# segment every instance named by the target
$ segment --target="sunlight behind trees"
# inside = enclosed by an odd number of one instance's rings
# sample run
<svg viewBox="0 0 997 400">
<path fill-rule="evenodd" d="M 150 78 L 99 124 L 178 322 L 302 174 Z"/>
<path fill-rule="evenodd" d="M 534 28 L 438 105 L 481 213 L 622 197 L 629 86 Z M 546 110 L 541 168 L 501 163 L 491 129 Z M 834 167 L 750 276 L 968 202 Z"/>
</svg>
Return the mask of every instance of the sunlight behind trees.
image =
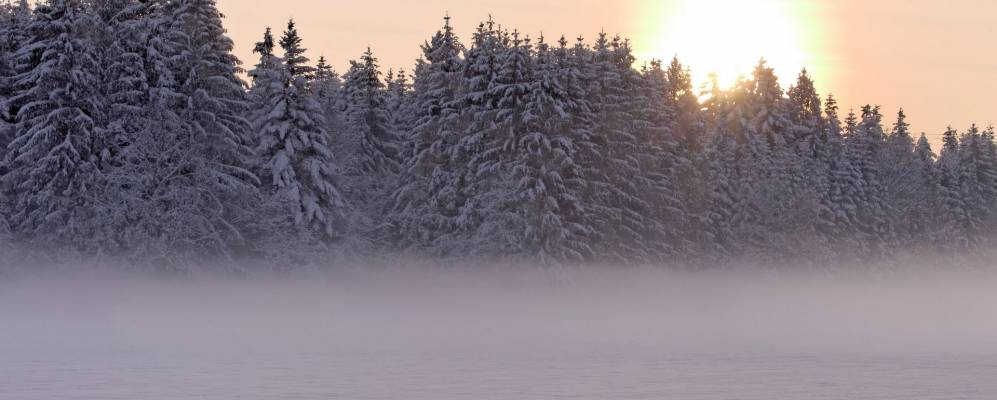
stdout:
<svg viewBox="0 0 997 400">
<path fill-rule="evenodd" d="M 708 82 L 710 75 L 715 73 L 722 87 L 729 87 L 741 76 L 748 76 L 760 58 L 765 58 L 770 66 L 783 73 L 779 82 L 786 86 L 792 82 L 797 72 L 804 67 L 815 66 L 816 41 L 823 36 L 821 24 L 808 18 L 810 5 L 781 0 L 683 0 L 674 2 L 645 1 L 634 5 L 631 13 L 636 25 L 647 25 L 636 49 L 638 57 L 644 59 L 669 59 L 676 55 L 692 69 L 694 83 L 698 85 Z M 815 75 L 818 81 L 826 83 L 824 74 L 819 71 Z"/>
</svg>

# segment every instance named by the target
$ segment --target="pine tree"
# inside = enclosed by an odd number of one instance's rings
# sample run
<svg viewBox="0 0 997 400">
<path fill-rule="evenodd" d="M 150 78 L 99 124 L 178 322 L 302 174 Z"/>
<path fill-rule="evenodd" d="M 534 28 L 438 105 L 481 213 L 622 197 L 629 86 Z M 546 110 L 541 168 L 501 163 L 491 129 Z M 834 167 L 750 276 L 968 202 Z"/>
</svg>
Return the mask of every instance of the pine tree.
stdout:
<svg viewBox="0 0 997 400">
<path fill-rule="evenodd" d="M 709 240 L 708 212 L 710 195 L 708 182 L 710 170 L 704 119 L 701 111 L 702 107 L 693 87 L 691 72 L 676 58 L 672 59 L 665 72 L 667 85 L 666 105 L 674 110 L 675 118 L 671 125 L 672 134 L 678 138 L 677 163 L 674 173 L 680 201 L 687 214 L 686 219 L 687 226 L 683 228 L 693 248 L 688 251 L 695 252 L 702 251 Z"/>
<path fill-rule="evenodd" d="M 343 83 L 340 76 L 327 61 L 325 57 L 320 57 L 315 68 L 314 78 L 311 83 L 310 92 L 322 109 L 326 123 L 325 129 L 329 132 L 332 138 L 329 144 L 337 144 L 336 139 L 345 136 L 342 132 L 345 130 L 342 112 L 343 104 L 342 87 Z"/>
<path fill-rule="evenodd" d="M 793 124 L 795 129 L 803 135 L 807 135 L 821 127 L 822 123 L 822 114 L 823 110 L 820 98 L 817 94 L 814 84 L 806 68 L 799 75 L 796 84 L 787 91 L 790 119 Z"/>
<path fill-rule="evenodd" d="M 399 171 L 400 136 L 394 130 L 386 99 L 386 89 L 377 60 L 369 48 L 358 61 L 352 61 L 350 69 L 345 76 L 342 93 L 344 126 L 334 144 L 338 159 L 342 160 L 344 179 L 348 182 L 344 187 L 344 193 L 349 203 L 356 205 L 355 214 L 351 219 L 356 233 L 352 236 L 370 239 L 376 243 L 383 243 L 392 230 L 386 215 L 390 201 L 390 194 L 394 187 Z"/>
<path fill-rule="evenodd" d="M 592 57 L 592 83 L 589 90 L 596 122 L 592 138 L 596 145 L 594 156 L 589 161 L 594 164 L 584 167 L 589 174 L 586 178 L 591 186 L 587 193 L 593 197 L 587 200 L 595 219 L 593 223 L 597 236 L 593 238 L 595 253 L 604 257 L 606 261 L 649 261 L 653 256 L 647 236 L 653 229 L 649 215 L 649 205 L 639 197 L 645 183 L 637 155 L 639 140 L 629 123 L 633 120 L 629 106 L 638 77 L 637 72 L 632 69 L 633 57 L 629 44 L 618 38 L 610 40 L 605 33 L 601 33 L 594 47 Z"/>
<path fill-rule="evenodd" d="M 265 91 L 271 89 L 274 81 L 280 81 L 278 78 L 283 68 L 281 64 L 282 60 L 275 55 L 275 43 L 271 28 L 267 27 L 261 41 L 256 43 L 253 50 L 253 54 L 259 54 L 260 59 L 258 63 L 248 74 L 251 80 L 250 97 L 256 95 L 255 91 Z M 260 96 L 266 98 L 266 93 L 259 93 Z"/>
<path fill-rule="evenodd" d="M 484 152 L 498 137 L 498 125 L 494 123 L 498 117 L 498 102 L 504 94 L 494 90 L 503 61 L 504 56 L 511 45 L 507 33 L 490 17 L 487 21 L 480 24 L 472 37 L 471 47 L 464 49 L 458 87 L 459 91 L 455 106 L 447 108 L 445 123 L 447 145 L 441 148 L 448 149 L 450 165 L 434 186 L 440 189 L 438 198 L 447 215 L 452 215 L 452 222 L 458 235 L 476 232 L 493 217 L 490 210 L 495 203 L 482 195 L 490 191 L 488 175 L 480 175 Z M 441 241 L 456 242 L 455 250 L 461 247 L 478 247 L 474 240 L 482 237 L 470 235 L 471 240 L 462 240 L 456 235 L 444 235 Z"/>
<path fill-rule="evenodd" d="M 784 245 L 802 249 L 794 254 L 801 258 L 798 262 L 824 262 L 831 256 L 828 247 L 829 240 L 820 230 L 821 214 L 827 214 L 825 209 L 830 188 L 830 165 L 827 155 L 827 135 L 821 99 L 808 72 L 804 69 L 799 75 L 797 81 L 787 92 L 785 107 L 789 122 L 788 151 L 782 153 L 782 168 L 786 171 L 787 181 L 783 184 L 788 187 L 788 210 L 781 219 L 782 231 L 789 244 Z"/>
<path fill-rule="evenodd" d="M 55 0 L 37 7 L 33 21 L 27 25 L 28 39 L 15 55 L 20 73 L 15 77 L 15 87 L 21 89 L 8 103 L 17 111 L 15 135 L 2 162 L 0 188 L 8 197 L 13 207 L 9 222 L 18 236 L 26 240 L 83 246 L 93 228 L 93 184 L 106 164 L 109 145 L 99 135 L 95 121 L 102 120 L 98 91 L 99 77 L 96 48 L 87 35 L 81 33 L 94 22 L 84 12 L 80 3 L 74 0 Z"/>
<path fill-rule="evenodd" d="M 882 174 L 886 200 L 890 207 L 890 222 L 895 225 L 901 244 L 911 244 L 914 240 L 913 233 L 917 231 L 914 226 L 922 223 L 916 219 L 917 208 L 928 199 L 922 197 L 926 192 L 927 187 L 922 186 L 925 182 L 917 173 L 919 159 L 916 153 L 914 140 L 909 130 L 910 125 L 906 122 L 906 115 L 902 109 L 898 113 L 897 120 L 887 138 L 881 161 Z"/>
<path fill-rule="evenodd" d="M 122 155 L 140 133 L 145 130 L 150 122 L 145 112 L 150 97 L 150 83 L 146 60 L 154 22 L 151 17 L 156 4 L 137 0 L 111 0 L 92 4 L 90 10 L 96 17 L 89 33 L 98 47 L 98 63 L 101 67 L 98 86 L 102 119 L 95 120 L 96 130 L 107 145 L 106 169 L 92 184 L 97 188 L 95 218 L 97 225 L 91 239 L 96 251 L 106 254 L 114 254 L 122 249 L 118 226 L 112 221 L 122 221 L 128 219 L 123 210 L 115 205 L 120 183 L 114 181 L 118 169 L 126 162 Z"/>
<path fill-rule="evenodd" d="M 885 135 L 882 125 L 882 116 L 878 107 L 867 105 L 862 108 L 861 120 L 853 136 L 849 138 L 848 145 L 855 148 L 855 158 L 851 160 L 859 169 L 865 189 L 859 211 L 859 229 L 865 237 L 865 245 L 871 256 L 876 257 L 887 255 L 888 251 L 895 246 L 895 231 L 889 216 L 892 212 L 892 205 L 888 202 L 881 163 L 885 145 Z"/>
<path fill-rule="evenodd" d="M 717 119 L 710 129 L 710 141 L 707 145 L 706 150 L 709 169 L 709 204 L 704 217 L 708 229 L 703 247 L 708 257 L 720 261 L 741 255 L 741 243 L 736 233 L 736 221 L 740 220 L 738 213 L 744 211 L 739 205 L 743 204 L 743 198 L 746 193 L 741 192 L 740 177 L 737 170 L 738 160 L 736 136 L 730 132 L 730 125 Z M 731 107 L 726 94 L 720 91 L 714 77 L 712 96 L 707 103 L 709 113 L 720 116 L 726 115 Z"/>
<path fill-rule="evenodd" d="M 145 119 L 141 110 L 148 96 L 149 86 L 144 59 L 150 26 L 148 18 L 151 11 L 151 5 L 135 0 L 114 0 L 100 3 L 97 13 L 100 18 L 98 37 L 98 46 L 104 50 L 100 55 L 100 64 L 106 67 L 102 69 L 100 88 L 106 119 L 100 124 L 102 135 L 108 143 L 113 163 L 117 163 L 116 157 L 122 147 L 128 145 L 127 138 L 136 131 L 142 129 Z"/>
<path fill-rule="evenodd" d="M 575 160 L 578 152 L 573 135 L 573 122 L 568 113 L 575 110 L 566 91 L 560 84 L 558 63 L 548 44 L 541 37 L 538 47 L 521 118 L 522 131 L 518 133 L 510 173 L 514 185 L 510 206 L 515 207 L 522 228 L 515 235 L 519 244 L 515 247 L 527 257 L 549 265 L 563 262 L 583 260 L 590 251 L 584 239 L 591 232 L 581 218 L 583 207 L 580 194 L 584 186 L 580 167 Z"/>
<path fill-rule="evenodd" d="M 858 220 L 858 203 L 862 195 L 863 188 L 859 173 L 847 155 L 842 128 L 837 101 L 834 97 L 829 95 L 824 106 L 824 128 L 822 132 L 822 144 L 819 148 L 820 163 L 826 168 L 824 181 L 827 183 L 819 197 L 819 210 L 815 224 L 818 233 L 829 247 L 828 252 L 846 254 L 858 247 L 853 232 Z M 854 123 L 855 114 L 849 114 L 849 127 Z"/>
<path fill-rule="evenodd" d="M 28 26 L 32 19 L 31 8 L 26 0 L 20 0 L 16 5 L 7 3 L 0 5 L 0 43 L 0 161 L 7 151 L 7 144 L 13 139 L 15 132 L 15 122 L 17 111 L 9 100 L 21 90 L 16 83 L 18 68 L 16 54 L 27 39 Z M 0 175 L 4 171 L 0 169 Z"/>
<path fill-rule="evenodd" d="M 352 61 L 344 83 L 344 95 L 346 99 L 346 114 L 347 126 L 357 138 L 360 153 L 359 168 L 362 173 L 384 173 L 396 171 L 397 166 L 395 142 L 395 133 L 390 131 L 390 121 L 385 104 L 385 86 L 382 81 L 377 58 L 373 54 L 369 47 L 358 61 Z"/>
<path fill-rule="evenodd" d="M 970 129 L 960 136 L 959 151 L 959 195 L 965 203 L 966 213 L 963 221 L 966 235 L 973 248 L 987 246 L 986 226 L 993 218 L 994 191 L 993 191 L 995 176 L 994 166 L 990 157 L 992 134 L 988 129 L 985 134 L 974 124 Z"/>
<path fill-rule="evenodd" d="M 389 115 L 390 125 L 390 130 L 400 134 L 411 131 L 412 117 L 411 101 L 410 100 L 412 89 L 408 76 L 404 70 L 400 70 L 396 73 L 390 69 L 386 79 L 386 108 Z M 401 143 L 399 143 L 399 162 L 402 162 Z M 403 142 L 402 138 L 398 138 L 399 142 Z"/>
<path fill-rule="evenodd" d="M 279 43 L 284 52 L 283 62 L 285 71 L 290 75 L 292 80 L 296 80 L 300 78 L 304 78 L 303 82 L 307 83 L 311 78 L 316 69 L 307 64 L 311 61 L 304 55 L 307 50 L 302 47 L 302 40 L 298 34 L 294 19 L 288 21 L 287 27 Z"/>
<path fill-rule="evenodd" d="M 716 99 L 710 99 L 708 105 L 717 120 L 714 132 L 727 132 L 734 140 L 734 152 L 729 183 L 737 195 L 733 197 L 734 205 L 731 214 L 731 227 L 735 239 L 729 247 L 736 250 L 735 257 L 762 257 L 767 255 L 764 249 L 771 242 L 778 242 L 781 238 L 769 230 L 773 219 L 771 215 L 784 208 L 782 204 L 770 204 L 770 199 L 779 199 L 778 184 L 785 182 L 783 173 L 774 168 L 779 165 L 773 156 L 773 150 L 777 149 L 784 152 L 785 147 L 774 147 L 773 141 L 759 130 L 758 115 L 767 115 L 759 111 L 760 102 L 755 95 L 756 82 L 742 78 L 737 82 L 732 90 Z M 715 89 L 714 96 L 721 92 Z"/>
<path fill-rule="evenodd" d="M 592 169 L 597 165 L 598 147 L 594 134 L 596 125 L 589 90 L 588 82 L 592 75 L 590 70 L 591 50 L 586 46 L 583 38 L 578 38 L 574 46 L 569 48 L 567 39 L 562 37 L 554 54 L 557 64 L 555 75 L 563 92 L 565 106 L 564 110 L 569 116 L 568 136 L 575 148 L 573 163 L 579 170 L 578 202 L 581 208 L 581 214 L 578 218 L 576 236 L 580 242 L 578 248 L 584 250 L 583 256 L 585 260 L 595 259 L 594 239 L 596 235 L 596 220 L 593 215 L 595 197 L 585 177 L 597 175 Z"/>
<path fill-rule="evenodd" d="M 980 200 L 979 209 L 984 210 L 982 236 L 991 240 L 997 232 L 997 141 L 995 141 L 995 130 L 994 126 L 989 126 L 981 132 L 979 139 L 979 185 L 977 189 Z"/>
<path fill-rule="evenodd" d="M 938 210 L 938 188 L 936 168 L 936 158 L 926 134 L 922 133 L 915 146 L 915 162 L 911 172 L 915 186 L 920 190 L 910 211 L 909 216 L 911 223 L 906 225 L 909 241 L 908 245 L 912 248 L 918 248 L 930 244 L 935 211 Z"/>
<path fill-rule="evenodd" d="M 796 262 L 809 262 L 827 255 L 811 253 L 825 246 L 823 237 L 819 234 L 815 223 L 821 212 L 821 196 L 827 191 L 827 167 L 819 157 L 822 144 L 822 111 L 820 98 L 806 69 L 800 73 L 795 84 L 783 95 L 773 70 L 761 64 L 756 71 L 756 83 L 755 102 L 759 107 L 757 120 L 764 121 L 755 128 L 767 138 L 770 144 L 769 162 L 763 164 L 769 178 L 762 187 L 764 195 L 760 200 L 769 202 L 770 206 L 758 205 L 767 211 L 764 220 L 771 237 L 769 241 L 783 252 L 776 257 L 787 259 L 794 257 Z"/>
<path fill-rule="evenodd" d="M 292 81 L 284 67 L 282 59 L 275 54 L 276 45 L 271 28 L 267 27 L 261 41 L 255 44 L 253 52 L 259 55 L 259 60 L 253 69 L 248 72 L 251 81 L 247 98 L 251 106 L 248 115 L 254 132 L 253 141 L 254 146 L 262 140 L 260 136 L 266 124 L 270 122 L 275 99 L 284 96 L 286 86 Z M 258 160 L 253 164 L 260 164 Z"/>
<path fill-rule="evenodd" d="M 321 239 L 328 242 L 339 238 L 343 231 L 346 202 L 339 188 L 340 182 L 334 157 L 328 145 L 328 134 L 325 130 L 321 107 L 307 91 L 308 75 L 302 64 L 307 62 L 292 20 L 280 42 L 285 55 L 278 71 L 279 91 L 265 103 L 267 114 L 258 121 L 260 129 L 257 156 L 261 163 L 258 174 L 263 184 L 265 194 L 271 195 L 280 203 L 288 207 L 294 226 L 301 228 L 309 228 Z"/>
<path fill-rule="evenodd" d="M 881 257 L 896 244 L 893 227 L 890 218 L 890 206 L 886 200 L 885 190 L 882 185 L 883 177 L 881 162 L 885 139 L 885 134 L 882 127 L 882 117 L 878 107 L 863 106 L 861 120 L 854 113 L 850 113 L 845 124 L 845 144 L 840 163 L 835 172 L 835 183 L 837 191 L 835 198 L 840 212 L 852 219 L 845 224 L 846 237 L 853 238 L 857 250 L 852 250 L 864 256 Z"/>
<path fill-rule="evenodd" d="M 480 144 L 480 149 L 470 160 L 471 176 L 479 188 L 471 200 L 483 216 L 481 224 L 473 234 L 482 256 L 497 256 L 521 254 L 526 250 L 523 245 L 521 228 L 523 221 L 513 198 L 517 183 L 513 175 L 513 168 L 520 155 L 518 145 L 524 134 L 524 119 L 536 69 L 532 43 L 529 38 L 521 39 L 518 32 L 512 32 L 512 44 L 499 55 L 499 67 L 486 95 L 493 101 L 491 112 L 484 114 L 490 117 L 491 128 Z"/>
<path fill-rule="evenodd" d="M 439 254 L 446 254 L 456 250 L 459 235 L 468 233 L 467 226 L 462 229 L 458 226 L 466 202 L 463 191 L 464 177 L 460 175 L 465 167 L 459 163 L 458 147 L 460 139 L 459 108 L 463 93 L 463 61 L 460 56 L 464 49 L 454 32 L 447 16 L 444 26 L 422 46 L 423 57 L 414 77 L 414 92 L 411 97 L 411 128 L 405 142 L 399 185 L 393 193 L 391 218 L 398 231 L 398 240 L 403 247 L 428 249 Z"/>
<path fill-rule="evenodd" d="M 934 235 L 934 240 L 939 249 L 951 253 L 957 253 L 971 250 L 976 246 L 975 239 L 972 235 L 972 226 L 970 206 L 967 202 L 967 198 L 963 195 L 962 150 L 957 131 L 950 127 L 943 133 L 943 146 L 940 153 L 938 163 L 938 175 L 939 205 L 938 221 Z"/>
<path fill-rule="evenodd" d="M 687 168 L 688 159 L 681 155 L 680 140 L 673 131 L 677 111 L 672 107 L 669 83 L 660 61 L 653 61 L 642 69 L 633 104 L 633 128 L 639 141 L 638 153 L 640 166 L 646 180 L 643 184 L 642 199 L 649 207 L 652 230 L 649 235 L 650 246 L 655 256 L 670 260 L 686 255 L 692 246 L 687 234 L 690 224 L 690 218 L 680 193 L 678 178 L 680 172 Z"/>
<path fill-rule="evenodd" d="M 340 77 L 328 62 L 324 56 L 319 58 L 318 62 L 315 69 L 315 75 L 312 84 L 312 91 L 317 100 L 325 108 L 332 106 L 338 94 L 342 87 L 342 81 Z"/>
<path fill-rule="evenodd" d="M 206 259 L 232 258 L 247 250 L 247 221 L 258 196 L 258 179 L 249 170 L 251 125 L 244 117 L 248 109 L 237 60 L 231 53 L 233 44 L 224 34 L 221 18 L 213 0 L 181 0 L 154 6 L 149 44 L 145 59 L 149 85 L 149 99 L 142 112 L 148 122 L 142 131 L 136 133 L 122 153 L 122 166 L 113 169 L 109 181 L 117 184 L 113 207 L 122 210 L 123 217 L 115 222 L 124 253 L 161 268 L 191 268 L 195 262 Z"/>
</svg>

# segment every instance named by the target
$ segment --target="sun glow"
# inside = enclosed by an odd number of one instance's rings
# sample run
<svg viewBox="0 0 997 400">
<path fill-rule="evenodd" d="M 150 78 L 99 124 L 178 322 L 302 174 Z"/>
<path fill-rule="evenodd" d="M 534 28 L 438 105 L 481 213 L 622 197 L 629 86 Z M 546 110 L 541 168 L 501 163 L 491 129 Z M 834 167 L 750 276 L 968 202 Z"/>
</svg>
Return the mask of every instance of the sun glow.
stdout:
<svg viewBox="0 0 997 400">
<path fill-rule="evenodd" d="M 687 66 L 692 68 L 694 82 L 701 84 L 708 81 L 710 74 L 716 73 L 721 86 L 728 87 L 740 76 L 748 76 L 761 58 L 765 58 L 776 71 L 784 85 L 791 83 L 802 68 L 812 66 L 814 60 L 808 49 L 812 50 L 817 28 L 805 22 L 805 14 L 798 3 L 808 3 L 792 0 L 679 0 L 674 2 L 648 1 L 641 5 L 638 18 L 647 24 L 645 30 L 650 37 L 644 40 L 646 47 L 638 48 L 638 56 L 645 59 L 655 58 L 667 60 L 676 55 Z"/>
</svg>

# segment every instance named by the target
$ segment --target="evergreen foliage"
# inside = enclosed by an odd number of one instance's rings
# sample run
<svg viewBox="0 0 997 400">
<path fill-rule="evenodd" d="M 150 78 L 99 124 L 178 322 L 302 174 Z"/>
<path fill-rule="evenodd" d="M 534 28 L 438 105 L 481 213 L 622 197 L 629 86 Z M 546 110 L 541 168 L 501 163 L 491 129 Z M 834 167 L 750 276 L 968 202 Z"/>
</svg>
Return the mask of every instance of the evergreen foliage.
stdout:
<svg viewBox="0 0 997 400">
<path fill-rule="evenodd" d="M 384 73 L 370 48 L 341 77 L 323 56 L 312 66 L 293 20 L 278 39 L 268 27 L 254 51 L 258 57 L 245 81 L 214 0 L 46 0 L 33 7 L 24 0 L 0 4 L 0 241 L 95 256 L 121 257 L 156 266 L 185 268 L 205 260 L 269 257 L 288 267 L 346 254 L 368 256 L 404 252 L 449 259 L 476 258 L 527 261 L 551 266 L 576 262 L 717 264 L 737 260 L 807 264 L 889 258 L 904 252 L 933 250 L 962 257 L 986 250 L 997 234 L 997 145 L 993 128 L 948 129 L 936 156 L 925 133 L 916 137 L 903 110 L 887 123 L 879 107 L 868 105 L 844 117 L 834 96 L 822 98 L 805 69 L 787 89 L 764 60 L 730 89 L 714 83 L 698 94 L 688 70 L 677 58 L 668 63 L 652 60 L 638 67 L 629 41 L 600 32 L 595 41 L 533 38 L 488 20 L 479 25 L 465 47 L 448 19 L 426 43 L 411 74 L 397 68 Z"/>
</svg>

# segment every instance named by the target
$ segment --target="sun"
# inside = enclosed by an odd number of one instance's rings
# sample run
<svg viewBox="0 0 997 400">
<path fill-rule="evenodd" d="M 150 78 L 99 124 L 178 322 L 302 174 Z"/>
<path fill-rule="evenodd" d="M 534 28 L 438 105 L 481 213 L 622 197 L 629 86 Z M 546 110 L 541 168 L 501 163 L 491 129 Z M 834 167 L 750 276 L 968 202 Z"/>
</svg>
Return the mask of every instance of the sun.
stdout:
<svg viewBox="0 0 997 400">
<path fill-rule="evenodd" d="M 812 63 L 810 48 L 815 26 L 809 25 L 796 0 L 681 0 L 666 2 L 651 0 L 642 5 L 642 19 L 651 18 L 645 23 L 650 37 L 644 48 L 638 49 L 640 58 L 669 59 L 676 54 L 685 65 L 692 68 L 694 82 L 698 84 L 708 82 L 710 74 L 716 74 L 721 85 L 729 87 L 741 76 L 748 76 L 761 58 L 766 59 L 770 67 L 774 67 L 784 85 L 791 83 L 799 71 Z"/>
</svg>

